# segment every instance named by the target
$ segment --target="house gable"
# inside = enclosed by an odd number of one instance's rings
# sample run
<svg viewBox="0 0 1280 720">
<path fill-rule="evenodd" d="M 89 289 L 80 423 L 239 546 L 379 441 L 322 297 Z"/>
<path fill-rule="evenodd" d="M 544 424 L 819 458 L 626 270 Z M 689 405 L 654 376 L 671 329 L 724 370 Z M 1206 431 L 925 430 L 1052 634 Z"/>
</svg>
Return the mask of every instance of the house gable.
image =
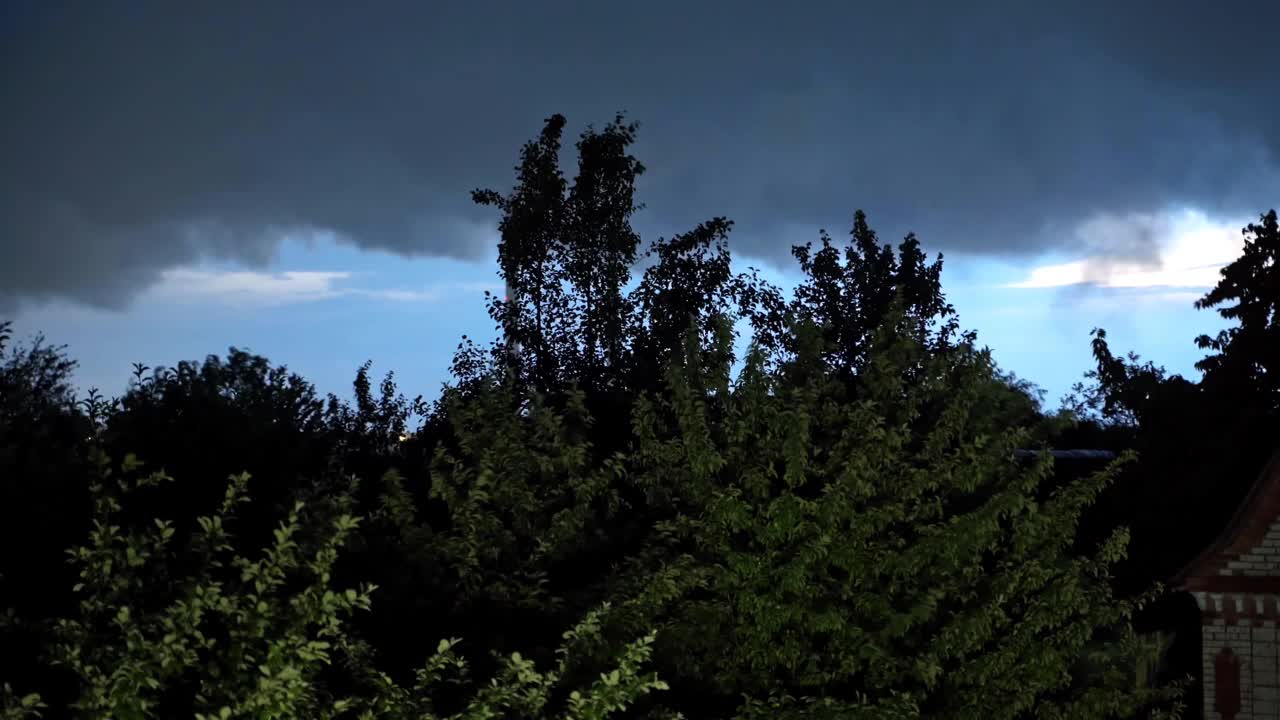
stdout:
<svg viewBox="0 0 1280 720">
<path fill-rule="evenodd" d="M 1204 696 L 1204 717 L 1216 720 L 1280 720 L 1280 521 L 1280 453 L 1275 454 L 1257 479 L 1223 533 L 1174 579 L 1174 586 L 1194 595 L 1202 615 L 1202 660 Z"/>
<path fill-rule="evenodd" d="M 1194 593 L 1240 593 L 1263 594 L 1280 593 L 1280 453 L 1276 453 L 1259 476 L 1222 534 L 1174 578 L 1175 587 Z"/>
</svg>

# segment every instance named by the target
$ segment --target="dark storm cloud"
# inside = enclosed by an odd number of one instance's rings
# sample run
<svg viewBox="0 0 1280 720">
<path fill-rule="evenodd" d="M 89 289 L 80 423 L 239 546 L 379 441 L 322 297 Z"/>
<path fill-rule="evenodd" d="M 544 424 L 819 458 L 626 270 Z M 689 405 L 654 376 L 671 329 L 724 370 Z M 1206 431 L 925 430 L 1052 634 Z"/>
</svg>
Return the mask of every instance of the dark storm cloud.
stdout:
<svg viewBox="0 0 1280 720">
<path fill-rule="evenodd" d="M 642 124 L 644 231 L 670 233 L 717 213 L 737 220 L 737 251 L 776 260 L 820 225 L 842 233 L 855 206 L 866 208 L 886 239 L 914 228 L 931 249 L 1018 256 L 1086 242 L 1072 228 L 1092 216 L 1151 212 L 1188 203 L 1211 213 L 1255 213 L 1276 200 L 1280 139 L 1275 50 L 1267 35 L 1280 22 L 1280 3 L 1129 3 L 1160 9 L 1156 16 L 1103 3 L 909 2 L 799 4 L 782 13 L 777 3 L 436 3 L 61 3 L 34 1 L 5 4 L 1 24 L 0 306 L 17 298 L 64 297 L 117 307 L 168 268 L 205 257 L 235 258 L 253 267 L 269 261 L 285 232 L 331 230 L 361 247 L 402 254 L 478 258 L 490 249 L 492 214 L 469 204 L 474 186 L 509 187 L 518 145 L 536 133 L 542 117 L 563 111 L 575 130 L 625 109 Z M 1154 262 L 1157 248 L 1138 230 L 1117 255 Z"/>
</svg>

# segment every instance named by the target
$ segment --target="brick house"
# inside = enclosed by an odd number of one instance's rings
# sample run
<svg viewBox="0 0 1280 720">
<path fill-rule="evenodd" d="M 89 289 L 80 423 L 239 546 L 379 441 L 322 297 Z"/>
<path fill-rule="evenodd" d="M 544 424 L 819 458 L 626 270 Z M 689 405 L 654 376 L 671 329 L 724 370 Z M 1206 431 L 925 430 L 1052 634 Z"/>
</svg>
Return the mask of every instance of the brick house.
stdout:
<svg viewBox="0 0 1280 720">
<path fill-rule="evenodd" d="M 1280 599 L 1280 452 L 1272 457 L 1221 536 L 1175 577 L 1174 586 L 1193 595 L 1201 611 L 1204 717 L 1209 720 L 1280 720 Z"/>
</svg>

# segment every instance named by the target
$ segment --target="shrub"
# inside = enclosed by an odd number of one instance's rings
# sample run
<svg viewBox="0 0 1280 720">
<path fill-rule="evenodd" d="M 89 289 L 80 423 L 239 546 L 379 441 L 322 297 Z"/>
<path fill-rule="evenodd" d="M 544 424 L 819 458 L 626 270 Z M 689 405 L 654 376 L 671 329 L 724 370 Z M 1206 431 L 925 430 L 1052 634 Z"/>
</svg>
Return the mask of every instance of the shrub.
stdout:
<svg viewBox="0 0 1280 720">
<path fill-rule="evenodd" d="M 91 489 L 95 513 L 88 542 L 69 551 L 78 573 L 79 612 L 57 622 L 53 661 L 76 677 L 80 694 L 68 704 L 80 717 L 136 718 L 193 716 L 198 719 L 249 718 L 488 718 L 515 712 L 524 717 L 603 718 L 665 684 L 641 670 L 655 637 L 652 632 L 627 645 L 617 657 L 617 667 L 586 687 L 571 691 L 559 714 L 553 715 L 553 699 L 574 644 L 595 634 L 609 607 L 601 606 L 565 635 L 559 665 L 543 672 L 517 653 L 506 658 L 499 675 L 484 685 L 467 679 L 467 662 L 456 653 L 457 639 L 443 639 L 418 671 L 414 685 L 402 688 L 376 667 L 367 647 L 347 630 L 352 614 L 370 610 L 375 586 L 333 587 L 332 566 L 361 520 L 350 513 L 350 496 L 333 498 L 331 512 L 310 512 L 303 502 L 296 503 L 274 532 L 274 542 L 253 559 L 235 552 L 232 528 L 237 508 L 248 502 L 248 474 L 232 476 L 217 513 L 198 518 L 199 531 L 180 543 L 171 523 L 158 518 L 148 527 L 123 527 L 116 521 L 125 504 L 137 494 L 173 479 L 161 471 L 141 475 L 139 461 L 128 455 L 117 470 L 100 451 L 93 458 L 99 474 Z M 5 719 L 37 716 L 43 705 L 38 695 L 18 697 L 5 686 Z M 436 695 L 448 683 L 465 689 L 460 710 L 438 715 Z M 326 521 L 327 533 L 307 533 L 307 524 Z"/>
</svg>

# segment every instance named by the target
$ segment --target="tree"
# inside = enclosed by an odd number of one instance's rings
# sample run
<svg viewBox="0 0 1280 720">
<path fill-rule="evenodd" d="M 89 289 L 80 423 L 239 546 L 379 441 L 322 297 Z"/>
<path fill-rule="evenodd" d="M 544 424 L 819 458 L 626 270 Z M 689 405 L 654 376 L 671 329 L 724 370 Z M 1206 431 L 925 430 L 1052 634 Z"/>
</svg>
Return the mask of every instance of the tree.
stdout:
<svg viewBox="0 0 1280 720">
<path fill-rule="evenodd" d="M 654 660 L 673 688 L 671 700 L 707 696 L 748 699 L 736 709 L 739 717 L 1064 717 L 1108 717 L 1172 697 L 1168 690 L 1135 689 L 1132 677 L 1115 666 L 1092 676 L 1083 669 L 1103 638 L 1120 642 L 1130 665 L 1138 648 L 1126 622 L 1140 602 L 1117 599 L 1108 588 L 1107 568 L 1122 556 L 1127 533 L 1118 528 L 1092 558 L 1070 554 L 1079 515 L 1115 474 L 1117 467 L 1055 490 L 1045 487 L 1053 466 L 1048 455 L 1028 470 L 1012 460 L 1027 428 L 1009 428 L 993 436 L 972 432 L 994 371 L 989 355 L 964 344 L 943 354 L 882 329 L 880 342 L 868 349 L 864 397 L 849 402 L 834 375 L 808 372 L 825 352 L 820 329 L 809 322 L 797 330 L 794 373 L 764 373 L 759 350 L 753 350 L 731 396 L 721 400 L 698 390 L 717 381 L 698 377 L 697 344 L 690 334 L 689 361 L 672 366 L 667 393 L 637 406 L 636 441 L 628 476 L 679 510 L 656 540 L 693 554 L 700 589 L 681 596 L 675 608 L 633 620 L 662 622 Z M 923 419 L 918 410 L 941 396 L 947 400 L 936 420 Z M 926 366 L 925 382 L 908 382 L 907 368 Z M 727 405 L 720 421 L 712 409 L 718 402 Z"/>
<path fill-rule="evenodd" d="M 225 357 L 210 355 L 202 362 L 180 362 L 174 367 L 150 368 L 138 362 L 130 386 L 106 421 L 102 439 L 104 450 L 119 457 L 132 451 L 183 480 L 180 484 L 162 487 L 135 500 L 128 511 L 146 518 L 162 513 L 174 520 L 180 532 L 187 532 L 203 509 L 221 498 L 226 476 L 243 471 L 271 480 L 258 488 L 257 503 L 243 510 L 242 527 L 248 542 L 258 545 L 270 537 L 276 514 L 286 509 L 297 492 L 325 474 L 336 461 L 339 437 L 330 430 L 325 401 L 305 379 L 264 357 L 231 347 Z M 337 413 L 341 403 L 331 397 L 328 415 Z"/>
<path fill-rule="evenodd" d="M 563 410 L 499 373 L 467 394 L 450 389 L 441 400 L 441 414 L 451 442 L 436 444 L 425 467 L 406 465 L 404 473 L 390 471 L 382 479 L 382 496 L 351 566 L 387 589 L 387 615 L 363 624 L 382 657 L 399 657 L 414 647 L 404 639 L 460 632 L 485 647 L 550 660 L 558 638 L 578 618 L 608 598 L 598 586 L 619 556 L 620 502 L 614 480 L 621 467 L 617 456 L 597 463 L 592 440 L 592 422 L 581 391 L 572 392 Z M 527 401 L 528 413 L 514 412 Z"/>
<path fill-rule="evenodd" d="M 715 218 L 686 233 L 655 241 L 645 255 L 657 259 L 645 272 L 634 294 L 640 318 L 634 343 L 635 362 L 631 387 L 636 390 L 660 389 L 666 368 L 674 361 L 682 360 L 684 338 L 692 323 L 706 346 L 710 347 L 714 329 L 714 318 L 735 304 L 735 285 L 727 242 L 732 223 L 724 218 Z M 710 356 L 699 361 L 705 366 L 718 367 L 725 358 Z"/>
<path fill-rule="evenodd" d="M 1134 428 L 1157 420 L 1167 408 L 1161 407 L 1164 395 L 1172 390 L 1178 392 L 1181 400 L 1186 400 L 1188 393 L 1196 392 L 1194 386 L 1178 375 L 1169 376 L 1164 368 L 1148 361 L 1144 364 L 1136 353 L 1130 352 L 1124 357 L 1117 356 L 1111 351 L 1105 329 L 1095 327 L 1091 332 L 1091 346 L 1096 368 L 1085 373 L 1086 383 L 1076 383 L 1067 401 L 1069 408 L 1078 418 L 1125 428 Z"/>
<path fill-rule="evenodd" d="M 65 347 L 50 345 L 39 335 L 27 343 L 10 345 L 11 324 L 0 322 L 0 548 L 0 602 L 0 676 L 19 686 L 49 696 L 65 688 L 29 662 L 45 642 L 45 619 L 56 613 L 70 611 L 75 602 L 67 591 L 74 577 L 63 561 L 63 550 L 77 539 L 92 510 L 85 488 L 90 469 L 84 458 L 85 443 L 96 430 L 95 419 L 77 399 L 73 384 L 76 362 L 67 356 Z M 88 407 L 101 409 L 99 404 L 90 403 Z"/>
<path fill-rule="evenodd" d="M 825 363 L 849 384 L 865 366 L 872 336 L 881 328 L 894 301 L 900 301 L 902 331 L 920 342 L 943 346 L 952 341 L 956 329 L 954 308 L 947 302 L 941 288 L 942 255 L 929 264 L 914 234 L 908 235 L 900 246 L 896 257 L 890 245 L 880 245 L 875 232 L 869 227 L 865 213 L 860 210 L 854 214 L 851 242 L 840 251 L 824 231 L 821 235 L 821 247 L 815 254 L 810 244 L 792 247 L 805 279 L 797 288 L 791 309 L 792 315 L 809 319 L 822 329 L 828 356 Z"/>
<path fill-rule="evenodd" d="M 640 164 L 627 153 L 636 129 L 621 120 L 582 135 L 572 187 L 558 169 L 564 118 L 554 115 L 524 151 L 511 194 L 477 190 L 474 198 L 501 211 L 500 271 L 514 291 L 508 303 L 490 298 L 490 317 L 525 350 L 513 363 L 500 340 L 487 352 L 465 338 L 454 360 L 459 382 L 430 407 L 401 398 L 389 377 L 375 399 L 366 365 L 357 375 L 355 407 L 323 403 L 301 379 L 246 353 L 141 378 L 102 435 L 116 449 L 131 439 L 200 480 L 171 526 L 151 520 L 169 509 L 163 483 L 109 509 L 81 560 L 100 579 L 106 558 L 143 597 L 124 620 L 105 612 L 110 586 L 68 628 L 62 647 L 84 646 L 95 659 L 77 674 L 90 699 L 151 700 L 150 670 L 162 666 L 164 702 L 203 704 L 202 713 L 272 701 L 281 713 L 318 713 L 350 697 L 355 708 L 444 713 L 469 706 L 472 684 L 422 695 L 413 689 L 426 647 L 457 633 L 494 655 L 472 661 L 476 674 L 519 686 L 507 709 L 535 714 L 578 701 L 564 693 L 597 679 L 617 693 L 611 666 L 636 667 L 653 630 L 652 662 L 672 688 L 627 709 L 630 717 L 938 717 L 1107 717 L 1174 700 L 1171 690 L 1146 687 L 1134 674 L 1140 649 L 1128 619 L 1143 598 L 1116 598 L 1108 575 L 1125 548 L 1125 531 L 1108 527 L 1096 544 L 1077 548 L 1077 521 L 1117 469 L 1081 478 L 1055 478 L 1049 455 L 1029 467 L 1013 455 L 1041 432 L 1034 388 L 1001 371 L 959 323 L 941 291 L 941 256 L 931 263 L 912 235 L 895 250 L 880 243 L 862 213 L 856 213 L 848 247 L 796 248 L 804 280 L 790 302 L 754 272 L 733 273 L 724 217 L 649 244 L 654 262 L 631 293 L 623 292 L 639 240 L 629 225 Z M 265 478 L 265 509 L 239 508 L 240 540 L 280 560 L 267 568 L 226 549 L 200 556 L 213 519 L 197 513 L 224 496 L 228 464 L 242 464 Z M 199 632 L 225 641 L 187 653 L 172 671 L 165 662 L 164 616 L 190 608 L 195 587 L 208 598 L 216 582 L 218 605 Z M 379 585 L 381 614 L 324 605 L 325 589 Z M 754 334 L 743 371 L 733 376 L 735 328 L 747 320 Z M 555 692 L 523 663 L 503 661 L 516 651 L 536 667 L 554 667 Z M 392 443 L 417 411 L 428 415 L 412 441 Z M 267 664 L 269 699 L 241 670 Z M 192 535 L 197 559 L 156 539 Z M 332 537 L 341 523 L 352 545 L 339 556 Z M 381 483 L 353 487 L 346 479 L 352 469 Z M 220 705 L 189 690 L 216 683 Z M 568 636 L 574 656 L 560 665 L 555 650 Z M 281 576 L 288 580 L 260 590 L 253 580 Z"/>
<path fill-rule="evenodd" d="M 1218 313 L 1225 319 L 1237 321 L 1239 325 L 1221 331 L 1214 338 L 1203 334 L 1196 339 L 1198 347 L 1214 351 L 1195 365 L 1205 373 L 1205 384 L 1227 388 L 1241 398 L 1260 403 L 1270 412 L 1280 411 L 1280 225 L 1275 209 L 1261 216 L 1259 223 L 1248 225 L 1243 231 L 1245 241 L 1242 255 L 1221 270 L 1221 278 L 1215 287 L 1194 304 L 1197 309 L 1218 308 Z"/>
<path fill-rule="evenodd" d="M 1198 336 L 1197 346 L 1212 351 L 1195 366 L 1204 373 L 1203 380 L 1194 383 L 1130 352 L 1125 358 L 1111 352 L 1104 329 L 1093 329 L 1092 347 L 1096 365 L 1067 400 L 1084 423 L 1071 434 L 1119 449 L 1138 449 L 1141 459 L 1102 502 L 1101 524 L 1121 520 L 1135 526 L 1135 551 L 1128 573 L 1136 583 L 1167 576 L 1187 562 L 1221 530 L 1274 446 L 1274 432 L 1280 419 L 1276 380 L 1280 345 L 1280 278 L 1275 262 L 1280 250 L 1280 232 L 1274 210 L 1244 229 L 1245 246 L 1241 256 L 1223 268 L 1218 285 L 1194 304 L 1197 309 L 1219 307 L 1219 315 L 1239 323 L 1214 337 Z"/>
<path fill-rule="evenodd" d="M 514 296 L 505 301 L 491 300 L 490 313 L 504 337 L 494 346 L 488 361 L 476 345 L 464 339 L 454 362 L 459 388 L 467 388 L 485 374 L 509 362 L 504 349 L 516 345 L 522 348 L 517 375 L 537 390 L 554 396 L 575 385 L 585 391 L 588 405 L 626 414 L 625 402 L 619 406 L 618 390 L 659 387 L 666 358 L 678 353 L 687 321 L 692 315 L 709 338 L 711 311 L 734 305 L 763 330 L 781 332 L 784 320 L 778 291 L 752 276 L 732 274 L 726 240 L 733 223 L 716 217 L 685 233 L 652 241 L 643 256 L 655 260 L 632 292 L 626 292 L 642 240 L 631 225 L 631 216 L 642 207 L 635 199 L 635 181 L 646 169 L 630 152 L 639 127 L 620 114 L 600 131 L 588 126 L 577 143 L 578 172 L 570 186 L 559 169 L 559 153 L 565 118 L 559 114 L 547 119 L 540 137 L 524 146 L 514 189 L 506 196 L 490 189 L 473 192 L 474 201 L 500 210 L 499 271 Z"/>
<path fill-rule="evenodd" d="M 1096 558 L 1072 556 L 1076 517 L 1111 474 L 1049 485 L 1044 464 L 1023 476 L 1010 451 L 1028 437 L 1002 427 L 1036 415 L 1030 397 L 961 334 L 940 285 L 941 258 L 930 264 L 911 235 L 894 255 L 857 214 L 850 248 L 796 251 L 807 280 L 791 304 L 753 275 L 732 274 L 727 243 L 731 223 L 719 218 L 650 247 L 656 259 L 634 291 L 625 413 L 595 414 L 602 407 L 569 386 L 594 380 L 574 374 L 577 345 L 547 343 L 556 369 L 526 386 L 503 384 L 491 365 L 473 361 L 476 380 L 449 406 L 457 452 L 433 467 L 431 485 L 460 523 L 402 525 L 423 556 L 450 557 L 444 575 L 466 583 L 465 598 L 515 622 L 489 622 L 500 642 L 564 622 L 557 609 L 608 598 L 617 608 L 605 637 L 621 638 L 650 623 L 663 623 L 654 659 L 674 685 L 669 708 L 719 713 L 750 712 L 755 705 L 794 694 L 829 692 L 846 710 L 869 713 L 971 705 L 976 715 L 987 676 L 947 684 L 937 679 L 988 663 L 1010 674 L 1005 707 L 1102 715 L 1102 706 L 1135 708 L 1162 695 L 1115 684 L 1121 659 L 1101 660 L 1101 677 L 1084 669 L 1098 643 L 1124 641 L 1131 603 L 1109 597 L 1105 569 L 1119 557 L 1120 535 L 1106 538 Z M 529 245 L 560 248 L 544 277 L 560 277 L 564 308 L 592 306 L 600 285 L 571 259 L 600 238 L 567 231 L 568 211 L 545 210 L 565 194 L 548 150 L 526 151 L 517 189 L 506 199 L 486 196 L 503 210 L 504 253 Z M 910 638 L 882 635 L 884 675 L 840 650 L 865 647 L 874 635 L 868 625 L 895 617 L 893 608 L 867 597 L 848 564 L 899 587 L 902 602 L 921 603 L 924 620 L 897 617 Z M 969 620 L 1005 587 L 1002 623 L 981 627 L 982 639 L 939 655 L 934 671 L 911 665 L 936 633 Z M 758 339 L 743 379 L 731 387 L 733 322 L 748 318 Z M 521 301 L 513 311 L 536 316 L 536 277 L 507 275 Z M 585 337 L 565 311 L 547 324 L 534 320 L 541 337 Z M 818 547 L 862 548 L 838 564 L 807 552 L 801 540 L 825 538 Z M 612 208 L 614 238 L 631 238 L 621 220 L 634 205 L 628 194 Z M 718 518 L 736 500 L 750 518 L 729 532 Z M 980 552 L 958 528 L 980 526 L 979 516 L 990 519 Z M 851 531 L 846 520 L 879 513 L 884 524 Z M 944 551 L 953 575 L 920 573 Z M 1059 590 L 1073 599 L 1051 611 L 1038 598 Z M 568 456 L 533 437 L 560 437 L 571 438 Z M 859 478 L 865 490 L 836 493 L 842 482 Z M 952 604 L 929 602 L 935 581 Z M 628 187 L 628 165 L 620 162 L 616 187 Z M 539 213 L 526 212 L 530 196 L 546 200 Z M 877 562 L 885 556 L 903 559 L 908 570 Z M 553 118 L 543 136 L 556 135 L 564 122 Z M 630 417 L 630 432 L 620 436 L 618 417 Z M 937 540 L 916 526 L 934 520 Z M 1052 660 L 1032 658 L 1047 643 Z M 1035 669 L 1011 672 L 1022 657 Z M 745 579 L 738 571 L 750 566 L 762 573 Z M 1063 672 L 1076 684 L 1059 687 Z M 852 428 L 874 428 L 862 439 Z M 570 283 L 571 272 L 590 280 Z"/>
<path fill-rule="evenodd" d="M 548 118 L 539 139 L 526 144 L 522 151 L 516 188 L 506 197 L 491 189 L 473 191 L 473 199 L 477 204 L 493 206 L 501 211 L 499 254 L 500 271 L 508 286 L 515 289 L 517 294 L 507 302 L 491 301 L 490 312 L 503 332 L 514 337 L 525 350 L 528 359 L 521 359 L 516 371 L 525 373 L 539 387 L 548 387 L 558 378 L 554 353 L 569 343 L 562 320 L 568 311 L 563 288 L 563 242 L 565 181 L 559 167 L 559 152 L 565 117 L 557 115 Z"/>
<path fill-rule="evenodd" d="M 1170 407 L 1167 397 L 1171 392 L 1179 403 L 1188 403 L 1196 393 L 1213 401 L 1233 405 L 1237 413 L 1253 408 L 1269 413 L 1279 408 L 1280 362 L 1280 283 L 1280 227 L 1274 210 L 1262 216 L 1260 224 L 1249 224 L 1243 231 L 1246 243 L 1241 256 L 1222 269 L 1219 283 L 1194 304 L 1197 309 L 1218 308 L 1220 316 L 1240 323 L 1213 336 L 1201 335 L 1195 339 L 1199 348 L 1213 351 L 1195 365 L 1205 376 L 1199 385 L 1177 375 L 1169 376 L 1164 369 L 1149 361 L 1143 364 L 1134 352 L 1120 358 L 1110 351 L 1105 330 L 1094 328 L 1091 342 L 1096 368 L 1086 373 L 1086 382 L 1077 384 L 1066 401 L 1080 418 L 1132 428 L 1146 426 L 1166 415 Z"/>
<path fill-rule="evenodd" d="M 506 197 L 493 190 L 477 190 L 472 194 L 476 203 L 495 207 L 501 212 L 499 261 L 502 277 L 515 296 L 500 302 L 494 299 L 489 311 L 505 335 L 523 348 L 521 375 L 542 391 L 561 389 L 568 374 L 591 389 L 619 375 L 623 369 L 626 327 L 631 317 L 622 289 L 629 278 L 640 240 L 630 225 L 630 217 L 640 207 L 634 202 L 635 180 L 645 169 L 628 151 L 638 129 L 619 115 L 600 131 L 588 127 L 577 143 L 578 173 L 569 187 L 559 167 L 559 153 L 565 118 L 559 114 L 547 119 L 539 139 L 525 145 L 515 187 Z"/>
<path fill-rule="evenodd" d="M 583 347 L 574 375 L 590 389 L 619 382 L 623 379 L 632 311 L 623 289 L 630 277 L 641 239 L 630 224 L 630 218 L 640 207 L 635 200 L 635 182 L 645 168 L 627 149 L 635 142 L 637 124 L 626 124 L 621 113 L 600 132 L 588 127 L 577 143 L 579 170 L 566 200 L 567 230 L 567 261 L 566 274 L 576 291 Z"/>
</svg>

